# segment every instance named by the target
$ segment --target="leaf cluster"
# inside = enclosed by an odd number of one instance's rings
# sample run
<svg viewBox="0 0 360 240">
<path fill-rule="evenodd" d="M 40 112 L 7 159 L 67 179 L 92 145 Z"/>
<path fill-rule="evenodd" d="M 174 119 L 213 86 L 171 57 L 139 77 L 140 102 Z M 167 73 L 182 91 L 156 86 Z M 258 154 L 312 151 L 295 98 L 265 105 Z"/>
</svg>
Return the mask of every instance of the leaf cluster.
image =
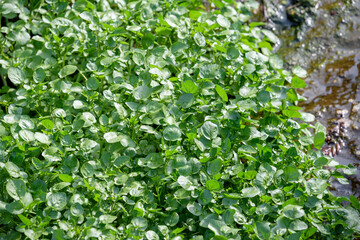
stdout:
<svg viewBox="0 0 360 240">
<path fill-rule="evenodd" d="M 283 61 L 271 52 L 279 40 L 271 31 L 262 28 L 262 23 L 248 22 L 259 3 L 251 0 L 242 3 L 231 0 L 214 0 L 206 9 L 199 0 L 162 0 L 140 1 L 114 0 L 86 1 L 63 1 L 1 0 L 0 73 L 3 83 L 0 99 L 0 239 L 191 239 L 195 240 L 252 239 L 332 239 L 351 238 L 359 234 L 359 201 L 354 197 L 336 197 L 329 191 L 329 180 L 336 178 L 345 185 L 346 181 L 342 174 L 353 174 L 356 168 L 336 164 L 331 158 L 323 156 L 319 150 L 324 142 L 326 130 L 321 124 L 312 125 L 315 116 L 300 111 L 297 103 L 304 99 L 293 89 L 304 87 L 306 72 L 298 66 L 291 72 L 283 70 Z M 341 206 L 343 201 L 351 202 L 345 207 Z M 323 168 L 332 164 L 333 169 Z"/>
</svg>

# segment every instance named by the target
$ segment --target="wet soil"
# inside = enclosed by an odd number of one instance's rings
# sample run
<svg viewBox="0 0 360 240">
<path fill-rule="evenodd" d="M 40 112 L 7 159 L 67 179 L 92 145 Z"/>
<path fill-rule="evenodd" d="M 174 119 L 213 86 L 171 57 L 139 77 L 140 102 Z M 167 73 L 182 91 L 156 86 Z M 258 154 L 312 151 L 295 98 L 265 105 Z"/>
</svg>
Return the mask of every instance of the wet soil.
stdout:
<svg viewBox="0 0 360 240">
<path fill-rule="evenodd" d="M 299 92 L 308 99 L 300 104 L 305 110 L 314 114 L 323 125 L 329 126 L 330 122 L 342 115 L 350 121 L 347 130 L 346 145 L 342 152 L 334 157 L 339 163 L 345 165 L 352 164 L 358 168 L 357 174 L 348 178 L 351 184 L 343 185 L 337 182 L 333 182 L 332 186 L 336 195 L 354 195 L 360 198 L 360 77 L 360 0 L 349 1 L 331 0 L 321 0 L 312 5 L 302 6 L 299 16 L 304 16 L 301 23 L 292 21 L 289 10 L 298 7 L 291 2 L 272 0 L 264 0 L 264 6 L 269 6 L 268 13 L 268 27 L 276 31 L 281 40 L 277 53 L 287 62 L 289 68 L 295 65 L 299 65 L 307 70 L 309 74 L 306 79 L 307 87 Z M 271 5 L 276 6 L 279 3 L 281 7 L 270 9 Z"/>
</svg>

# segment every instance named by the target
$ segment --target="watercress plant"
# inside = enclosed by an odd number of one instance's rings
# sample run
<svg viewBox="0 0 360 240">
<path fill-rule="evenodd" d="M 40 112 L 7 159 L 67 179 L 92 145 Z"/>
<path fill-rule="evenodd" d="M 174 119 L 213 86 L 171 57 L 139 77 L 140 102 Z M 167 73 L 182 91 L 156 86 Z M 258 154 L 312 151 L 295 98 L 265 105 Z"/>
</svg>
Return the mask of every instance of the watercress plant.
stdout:
<svg viewBox="0 0 360 240">
<path fill-rule="evenodd" d="M 0 72 L 3 84 L 0 99 L 0 239 L 197 239 L 349 239 L 359 235 L 359 201 L 354 197 L 336 197 L 329 191 L 329 180 L 336 178 L 343 183 L 348 182 L 342 174 L 353 174 L 356 169 L 351 166 L 337 165 L 333 159 L 323 156 L 319 150 L 324 142 L 326 130 L 319 122 L 313 125 L 314 117 L 302 111 L 296 104 L 303 99 L 294 89 L 304 87 L 306 72 L 298 66 L 290 72 L 283 69 L 283 61 L 271 52 L 279 39 L 261 23 L 248 21 L 259 4 L 252 0 L 242 3 L 231 0 L 213 0 L 205 7 L 200 0 L 144 0 L 54 1 L 0 0 L 1 33 L 0 38 Z"/>
</svg>

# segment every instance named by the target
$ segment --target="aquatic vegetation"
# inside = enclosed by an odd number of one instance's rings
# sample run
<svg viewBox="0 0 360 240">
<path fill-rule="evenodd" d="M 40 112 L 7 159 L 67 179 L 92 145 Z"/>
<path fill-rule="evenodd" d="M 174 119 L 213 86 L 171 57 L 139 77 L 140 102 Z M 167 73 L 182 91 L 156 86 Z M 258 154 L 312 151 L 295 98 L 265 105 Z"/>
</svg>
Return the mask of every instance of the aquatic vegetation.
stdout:
<svg viewBox="0 0 360 240">
<path fill-rule="evenodd" d="M 271 49 L 280 40 L 270 31 L 262 28 L 262 23 L 248 21 L 258 6 L 257 2 L 214 1 L 206 10 L 199 1 L 152 0 L 145 1 L 103 0 L 96 2 L 85 1 L 20 1 L 4 1 L 0 8 L 2 27 L 0 37 L 1 47 L 0 72 L 4 85 L 1 89 L 0 104 L 0 176 L 0 239 L 211 239 L 270 239 L 351 238 L 359 234 L 359 201 L 354 197 L 336 197 L 329 190 L 329 180 L 335 178 L 344 183 L 347 181 L 342 174 L 352 175 L 355 167 L 339 165 L 331 158 L 322 154 L 320 150 L 325 141 L 326 128 L 318 123 L 313 126 L 314 116 L 301 110 L 296 104 L 304 99 L 294 90 L 305 86 L 306 71 L 297 65 L 290 72 L 283 69 L 283 62 Z M 324 165 L 332 165 L 333 169 L 323 169 Z"/>
</svg>

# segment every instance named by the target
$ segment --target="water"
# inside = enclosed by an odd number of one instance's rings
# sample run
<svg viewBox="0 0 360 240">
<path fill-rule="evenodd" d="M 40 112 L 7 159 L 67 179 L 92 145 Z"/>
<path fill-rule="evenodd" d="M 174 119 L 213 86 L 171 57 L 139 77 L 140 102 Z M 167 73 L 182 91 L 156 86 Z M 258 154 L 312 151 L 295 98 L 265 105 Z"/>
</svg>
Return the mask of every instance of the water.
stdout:
<svg viewBox="0 0 360 240">
<path fill-rule="evenodd" d="M 326 126 L 341 115 L 348 119 L 349 125 L 347 135 L 346 146 L 341 153 L 335 156 L 335 160 L 344 165 L 352 164 L 358 168 L 357 174 L 348 178 L 351 184 L 345 185 L 335 182 L 331 184 L 336 195 L 354 195 L 360 198 L 360 79 L 360 1 L 320 0 L 315 4 L 302 7 L 304 18 L 301 23 L 291 21 L 289 14 L 291 14 L 290 10 L 299 7 L 298 3 L 285 2 L 282 7 L 276 8 L 282 10 L 272 11 L 281 15 L 275 18 L 270 7 L 268 11 L 268 26 L 277 32 L 282 42 L 277 53 L 286 61 L 288 66 L 299 65 L 306 69 L 309 73 L 306 79 L 307 87 L 299 92 L 308 99 L 300 104 L 305 110 L 314 114 L 317 120 Z M 271 6 L 270 2 L 276 7 L 275 0 L 264 0 L 264 6 Z"/>
</svg>

